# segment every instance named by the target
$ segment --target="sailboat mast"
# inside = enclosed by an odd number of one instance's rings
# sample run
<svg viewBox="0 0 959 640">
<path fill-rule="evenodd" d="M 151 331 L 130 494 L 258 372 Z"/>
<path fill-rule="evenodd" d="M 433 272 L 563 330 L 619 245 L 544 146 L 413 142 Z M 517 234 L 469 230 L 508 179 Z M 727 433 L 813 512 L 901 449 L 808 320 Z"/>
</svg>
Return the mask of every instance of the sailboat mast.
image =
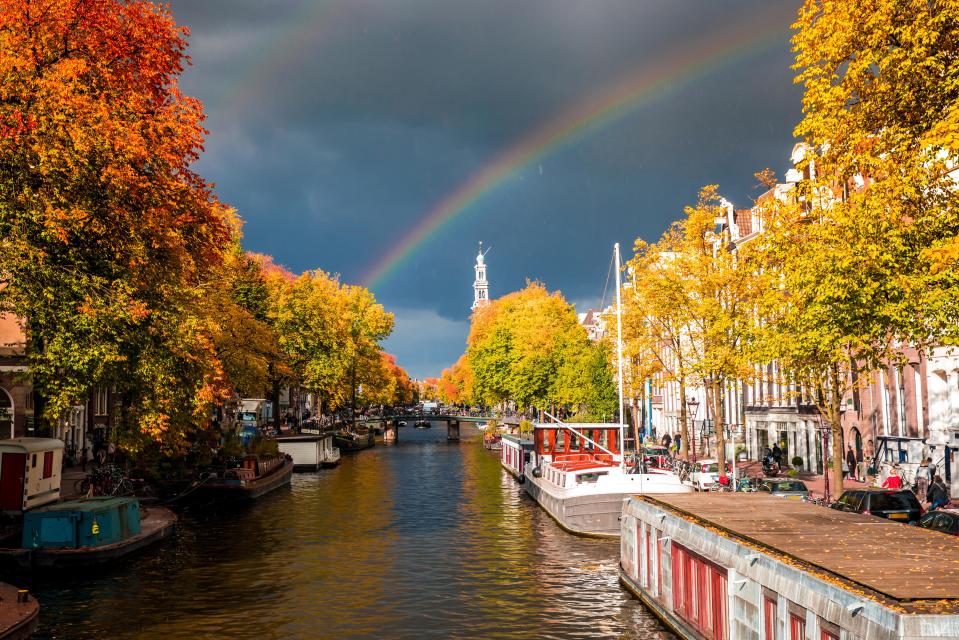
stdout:
<svg viewBox="0 0 959 640">
<path fill-rule="evenodd" d="M 617 339 L 618 379 L 619 430 L 620 432 L 620 447 L 623 454 L 623 461 L 625 461 L 625 439 L 624 398 L 623 385 L 622 320 L 621 287 L 621 264 L 620 247 L 619 243 L 615 243 L 614 247 L 616 279 L 616 295 Z"/>
</svg>

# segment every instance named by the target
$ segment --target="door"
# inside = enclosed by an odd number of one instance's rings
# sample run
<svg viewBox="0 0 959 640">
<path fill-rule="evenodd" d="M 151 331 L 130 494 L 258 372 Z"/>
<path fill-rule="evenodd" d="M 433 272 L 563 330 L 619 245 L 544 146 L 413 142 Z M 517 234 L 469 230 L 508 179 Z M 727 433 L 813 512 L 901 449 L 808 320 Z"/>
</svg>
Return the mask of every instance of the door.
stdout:
<svg viewBox="0 0 959 640">
<path fill-rule="evenodd" d="M 23 502 L 23 488 L 26 460 L 26 453 L 12 453 L 4 452 L 0 461 L 0 510 L 21 510 Z"/>
</svg>

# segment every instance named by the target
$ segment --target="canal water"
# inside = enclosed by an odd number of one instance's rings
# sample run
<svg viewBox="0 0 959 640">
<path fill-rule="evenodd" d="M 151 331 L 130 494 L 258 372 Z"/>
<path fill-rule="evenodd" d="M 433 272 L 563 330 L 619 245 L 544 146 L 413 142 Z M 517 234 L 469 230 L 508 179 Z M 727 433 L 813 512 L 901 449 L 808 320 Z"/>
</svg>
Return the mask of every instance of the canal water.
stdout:
<svg viewBox="0 0 959 640">
<path fill-rule="evenodd" d="M 652 615 L 620 588 L 617 581 L 618 542 L 583 539 L 566 534 L 525 495 L 521 487 L 500 468 L 497 453 L 484 450 L 478 430 L 464 424 L 462 442 L 447 444 L 445 423 L 434 423 L 432 430 L 400 429 L 400 445 L 378 447 L 346 456 L 338 468 L 293 476 L 292 487 L 271 494 L 252 506 L 224 514 L 183 517 L 175 540 L 109 571 L 33 586 L 42 605 L 39 638 L 78 639 L 336 638 L 672 638 Z"/>
</svg>

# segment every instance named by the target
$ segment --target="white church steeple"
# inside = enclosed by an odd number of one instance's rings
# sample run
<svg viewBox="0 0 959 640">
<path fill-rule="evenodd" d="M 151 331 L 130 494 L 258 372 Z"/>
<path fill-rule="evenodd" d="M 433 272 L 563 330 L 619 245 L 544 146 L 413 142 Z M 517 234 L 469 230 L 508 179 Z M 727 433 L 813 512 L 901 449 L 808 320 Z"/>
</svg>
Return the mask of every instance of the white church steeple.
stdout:
<svg viewBox="0 0 959 640">
<path fill-rule="evenodd" d="M 479 248 L 474 269 L 475 271 L 475 278 L 473 286 L 474 290 L 474 301 L 471 309 L 475 310 L 477 307 L 485 305 L 489 303 L 488 281 L 487 280 L 485 260 L 485 253 L 483 250 L 482 243 L 480 240 Z"/>
</svg>

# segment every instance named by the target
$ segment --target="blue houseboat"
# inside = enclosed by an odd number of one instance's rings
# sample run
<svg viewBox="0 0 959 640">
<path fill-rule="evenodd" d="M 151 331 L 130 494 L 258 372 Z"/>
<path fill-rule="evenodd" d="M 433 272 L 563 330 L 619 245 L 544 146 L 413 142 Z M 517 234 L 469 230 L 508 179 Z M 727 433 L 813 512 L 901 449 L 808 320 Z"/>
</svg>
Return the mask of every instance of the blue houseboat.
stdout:
<svg viewBox="0 0 959 640">
<path fill-rule="evenodd" d="M 5 557 L 19 568 L 59 568 L 91 566 L 118 559 L 171 535 L 175 527 L 176 517 L 169 509 L 158 507 L 143 509 L 134 497 L 95 497 L 59 503 L 24 512 L 20 547 L 0 548 L 0 556 Z"/>
</svg>

